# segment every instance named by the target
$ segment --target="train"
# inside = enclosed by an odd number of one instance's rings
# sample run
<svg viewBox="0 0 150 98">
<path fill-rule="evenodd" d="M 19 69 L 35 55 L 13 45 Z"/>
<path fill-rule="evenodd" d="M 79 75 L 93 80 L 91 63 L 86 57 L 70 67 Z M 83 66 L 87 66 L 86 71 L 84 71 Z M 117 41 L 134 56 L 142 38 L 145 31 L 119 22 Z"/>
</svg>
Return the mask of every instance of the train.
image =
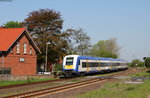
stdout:
<svg viewBox="0 0 150 98">
<path fill-rule="evenodd" d="M 123 70 L 128 69 L 127 62 L 126 60 L 118 59 L 109 58 L 97 57 L 84 56 L 76 55 L 66 55 L 63 59 L 63 66 L 62 64 L 63 68 L 62 69 L 64 73 L 64 76 L 67 77 L 81 76 L 89 73 L 92 73 L 107 72 L 121 70 Z"/>
</svg>

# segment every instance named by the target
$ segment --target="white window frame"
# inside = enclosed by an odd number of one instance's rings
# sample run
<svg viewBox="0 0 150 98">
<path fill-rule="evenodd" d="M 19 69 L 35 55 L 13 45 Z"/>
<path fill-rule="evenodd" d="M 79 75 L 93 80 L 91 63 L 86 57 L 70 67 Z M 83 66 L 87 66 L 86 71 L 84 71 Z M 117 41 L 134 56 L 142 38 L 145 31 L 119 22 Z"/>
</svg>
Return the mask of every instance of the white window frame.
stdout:
<svg viewBox="0 0 150 98">
<path fill-rule="evenodd" d="M 14 49 L 10 48 L 10 53 L 13 54 L 13 50 Z"/>
<path fill-rule="evenodd" d="M 20 53 L 20 44 L 21 43 L 17 42 L 16 49 L 16 53 Z"/>
<path fill-rule="evenodd" d="M 30 50 L 29 54 L 32 55 L 32 48 L 30 48 Z"/>
<path fill-rule="evenodd" d="M 27 54 L 27 43 L 25 42 L 23 46 L 24 52 L 24 54 Z"/>
</svg>

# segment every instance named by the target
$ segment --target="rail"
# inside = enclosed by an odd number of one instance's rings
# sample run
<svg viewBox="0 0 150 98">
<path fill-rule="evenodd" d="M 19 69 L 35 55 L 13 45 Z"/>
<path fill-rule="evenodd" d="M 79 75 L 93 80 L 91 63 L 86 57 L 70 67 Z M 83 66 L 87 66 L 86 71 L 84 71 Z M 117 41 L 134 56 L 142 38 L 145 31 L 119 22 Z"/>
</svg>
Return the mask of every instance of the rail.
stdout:
<svg viewBox="0 0 150 98">
<path fill-rule="evenodd" d="M 81 81 L 74 83 L 72 83 L 60 86 L 49 88 L 40 90 L 34 91 L 29 92 L 15 95 L 9 96 L 4 97 L 4 98 L 8 98 L 9 97 L 13 98 L 20 97 L 18 98 L 23 97 L 40 97 L 52 94 L 61 92 L 73 89 L 82 87 L 97 83 L 108 81 L 110 79 L 101 78 L 97 79 L 99 78 L 93 78 L 95 79 L 90 79 L 85 81 Z M 130 74 L 136 73 L 137 72 L 136 68 L 135 70 L 129 70 L 123 73 L 117 73 L 113 75 L 110 75 L 110 77 L 119 76 Z"/>
</svg>

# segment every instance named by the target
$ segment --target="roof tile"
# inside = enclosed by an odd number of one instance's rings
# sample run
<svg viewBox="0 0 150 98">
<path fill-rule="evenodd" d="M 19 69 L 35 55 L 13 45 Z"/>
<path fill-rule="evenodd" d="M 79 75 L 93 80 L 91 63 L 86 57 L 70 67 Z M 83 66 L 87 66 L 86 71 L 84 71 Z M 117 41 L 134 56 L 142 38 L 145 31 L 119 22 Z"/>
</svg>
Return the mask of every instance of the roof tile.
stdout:
<svg viewBox="0 0 150 98">
<path fill-rule="evenodd" d="M 10 47 L 18 38 L 25 30 L 25 28 L 0 28 L 0 51 L 7 51 Z"/>
</svg>

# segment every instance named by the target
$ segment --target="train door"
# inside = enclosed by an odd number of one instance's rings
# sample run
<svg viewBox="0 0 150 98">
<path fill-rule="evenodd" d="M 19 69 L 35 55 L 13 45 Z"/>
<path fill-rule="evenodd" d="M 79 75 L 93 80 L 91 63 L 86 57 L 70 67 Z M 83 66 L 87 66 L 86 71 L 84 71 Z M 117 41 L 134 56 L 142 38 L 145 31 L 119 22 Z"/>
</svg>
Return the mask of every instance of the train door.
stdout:
<svg viewBox="0 0 150 98">
<path fill-rule="evenodd" d="M 80 65 L 78 65 L 78 71 L 81 72 L 86 72 L 87 66 L 86 60 L 82 59 L 80 59 Z"/>
<path fill-rule="evenodd" d="M 98 70 L 100 73 L 101 68 L 100 70 L 100 60 L 97 60 L 98 66 Z"/>
<path fill-rule="evenodd" d="M 90 68 L 89 70 L 89 60 L 87 58 L 86 63 L 86 69 L 87 67 L 86 72 L 89 72 Z"/>
</svg>

